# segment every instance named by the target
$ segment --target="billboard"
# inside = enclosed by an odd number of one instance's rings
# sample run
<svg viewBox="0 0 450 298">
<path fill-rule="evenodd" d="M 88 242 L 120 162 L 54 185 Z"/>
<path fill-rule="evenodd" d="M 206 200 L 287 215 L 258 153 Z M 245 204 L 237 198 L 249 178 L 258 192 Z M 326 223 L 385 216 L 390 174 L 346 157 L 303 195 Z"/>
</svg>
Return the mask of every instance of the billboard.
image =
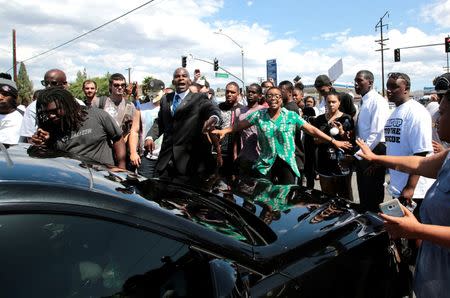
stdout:
<svg viewBox="0 0 450 298">
<path fill-rule="evenodd" d="M 277 66 L 276 59 L 266 60 L 267 78 L 267 80 L 273 79 L 275 87 L 276 85 L 277 87 Z"/>
</svg>

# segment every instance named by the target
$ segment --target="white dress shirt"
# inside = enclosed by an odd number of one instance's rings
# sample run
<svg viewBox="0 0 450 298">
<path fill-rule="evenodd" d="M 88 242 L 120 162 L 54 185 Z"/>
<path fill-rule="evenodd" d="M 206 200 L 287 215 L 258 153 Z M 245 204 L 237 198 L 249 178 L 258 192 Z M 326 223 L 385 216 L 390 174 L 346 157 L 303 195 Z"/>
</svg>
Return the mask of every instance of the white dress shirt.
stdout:
<svg viewBox="0 0 450 298">
<path fill-rule="evenodd" d="M 379 142 L 384 142 L 384 127 L 390 114 L 389 105 L 387 99 L 384 98 L 374 90 L 372 89 L 361 98 L 362 104 L 359 111 L 356 127 L 357 137 L 363 139 L 372 150 L 377 146 Z"/>
</svg>

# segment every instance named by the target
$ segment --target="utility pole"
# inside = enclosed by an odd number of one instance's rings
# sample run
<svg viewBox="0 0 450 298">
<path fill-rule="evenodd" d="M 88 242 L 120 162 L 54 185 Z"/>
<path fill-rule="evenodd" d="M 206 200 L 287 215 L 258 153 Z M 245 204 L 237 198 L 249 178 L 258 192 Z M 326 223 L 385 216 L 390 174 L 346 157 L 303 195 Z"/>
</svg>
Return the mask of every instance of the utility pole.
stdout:
<svg viewBox="0 0 450 298">
<path fill-rule="evenodd" d="M 384 48 L 385 44 L 383 42 L 389 40 L 389 38 L 384 38 L 383 35 L 383 27 L 387 27 L 385 28 L 388 29 L 388 25 L 387 24 L 383 24 L 383 20 L 386 15 L 389 17 L 389 13 L 387 10 L 384 15 L 380 18 L 379 22 L 377 23 L 375 27 L 375 32 L 379 27 L 380 29 L 380 40 L 376 40 L 375 42 L 379 43 L 381 47 L 382 48 L 375 50 L 377 51 L 381 51 L 381 59 L 382 79 L 382 96 L 386 95 L 385 94 L 384 75 L 384 51 L 389 50 L 389 48 Z"/>
<path fill-rule="evenodd" d="M 128 68 L 124 70 L 128 70 L 128 83 L 131 83 L 131 67 Z"/>
<path fill-rule="evenodd" d="M 13 60 L 12 62 L 13 64 L 13 79 L 16 83 L 17 79 L 17 68 L 16 51 L 16 32 L 14 28 L 12 31 L 12 37 L 13 57 L 12 56 Z"/>
</svg>

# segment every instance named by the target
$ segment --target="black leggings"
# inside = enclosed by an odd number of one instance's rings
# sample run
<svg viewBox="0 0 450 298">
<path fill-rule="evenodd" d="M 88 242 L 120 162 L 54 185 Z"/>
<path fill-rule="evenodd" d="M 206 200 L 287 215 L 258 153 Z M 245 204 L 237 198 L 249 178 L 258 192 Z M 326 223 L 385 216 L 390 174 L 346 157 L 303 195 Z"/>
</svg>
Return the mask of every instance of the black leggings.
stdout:
<svg viewBox="0 0 450 298">
<path fill-rule="evenodd" d="M 268 178 L 275 184 L 295 184 L 296 182 L 296 176 L 292 169 L 291 168 L 288 163 L 287 163 L 283 160 L 281 158 L 277 157 L 268 174 Z"/>
</svg>

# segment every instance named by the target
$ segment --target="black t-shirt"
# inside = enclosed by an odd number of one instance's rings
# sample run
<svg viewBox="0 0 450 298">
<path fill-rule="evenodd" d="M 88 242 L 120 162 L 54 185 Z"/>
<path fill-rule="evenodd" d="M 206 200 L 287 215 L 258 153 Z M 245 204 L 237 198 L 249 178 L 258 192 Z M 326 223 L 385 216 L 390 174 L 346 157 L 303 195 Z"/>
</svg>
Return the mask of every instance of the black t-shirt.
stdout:
<svg viewBox="0 0 450 298">
<path fill-rule="evenodd" d="M 330 176 L 334 176 L 343 175 L 342 170 L 339 166 L 337 159 L 341 153 L 342 155 L 351 153 L 351 151 L 345 152 L 339 152 L 340 150 L 335 148 L 332 144 L 328 143 L 322 143 L 317 145 L 318 151 L 318 166 L 317 170 L 321 175 Z M 327 135 L 331 136 L 330 132 L 331 126 L 325 116 L 325 114 L 321 114 L 316 118 L 314 119 L 313 124 L 315 126 Z M 342 116 L 335 119 L 335 121 L 343 124 L 344 131 L 352 131 L 354 128 L 354 123 L 352 117 L 347 114 L 343 114 Z M 341 136 L 339 135 L 333 136 L 336 140 L 342 140 Z"/>
<path fill-rule="evenodd" d="M 351 116 L 352 118 L 356 113 L 356 108 L 354 104 L 353 103 L 353 99 L 351 95 L 347 93 L 343 92 L 341 93 L 339 93 L 340 105 L 339 110 L 345 114 L 347 114 Z"/>
<path fill-rule="evenodd" d="M 71 132 L 70 136 L 65 136 L 56 140 L 56 147 L 57 149 L 84 156 L 105 164 L 114 165 L 113 152 L 111 145 L 112 142 L 117 140 L 121 137 L 122 132 L 112 117 L 106 111 L 96 108 L 87 108 L 87 114 L 79 130 Z"/>
</svg>

